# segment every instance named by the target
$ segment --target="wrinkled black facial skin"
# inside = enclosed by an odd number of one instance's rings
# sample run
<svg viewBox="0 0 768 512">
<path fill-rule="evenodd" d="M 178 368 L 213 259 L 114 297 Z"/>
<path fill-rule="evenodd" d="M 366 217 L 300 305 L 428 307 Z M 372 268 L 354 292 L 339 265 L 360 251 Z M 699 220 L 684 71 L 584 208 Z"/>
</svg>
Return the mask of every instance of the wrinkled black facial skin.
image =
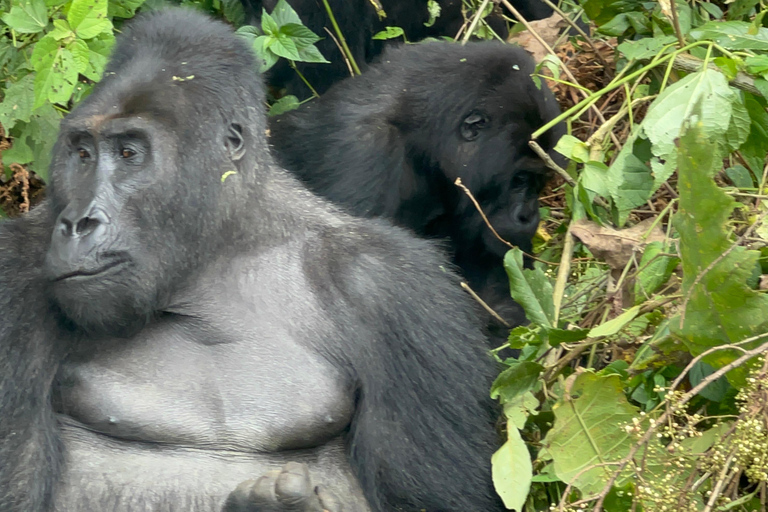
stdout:
<svg viewBox="0 0 768 512">
<path fill-rule="evenodd" d="M 459 289 L 438 247 L 386 222 L 352 217 L 315 195 L 274 162 L 266 139 L 265 96 L 251 50 L 225 25 L 194 11 L 176 9 L 139 16 L 120 34 L 104 76 L 91 95 L 62 122 L 50 172 L 49 198 L 27 216 L 0 223 L 0 508 L 3 512 L 136 511 L 200 512 L 309 511 L 352 512 L 504 510 L 491 484 L 490 461 L 496 442 L 488 389 L 498 370 L 489 356 L 474 302 Z M 453 138 L 433 156 L 435 166 L 449 154 L 470 164 L 481 154 L 459 150 Z M 303 493 L 290 503 L 278 503 L 277 491 Z M 511 223 L 532 223 L 528 210 L 518 210 Z M 472 139 L 480 121 L 471 116 L 464 131 Z M 348 140 L 347 126 L 332 125 Z M 412 179 L 426 179 L 421 170 Z"/>
<path fill-rule="evenodd" d="M 546 86 L 540 91 L 532 81 L 533 62 L 522 49 L 493 43 L 471 43 L 464 46 L 440 42 L 391 49 L 362 76 L 341 82 L 320 99 L 305 104 L 301 109 L 270 119 L 271 141 L 281 163 L 300 177 L 312 189 L 338 203 L 356 215 L 387 217 L 427 238 L 448 239 L 453 258 L 473 288 L 512 325 L 526 321 L 521 309 L 509 297 L 509 284 L 501 261 L 509 247 L 495 237 L 470 199 L 455 183 L 457 177 L 471 191 L 500 237 L 530 253 L 532 238 L 539 224 L 538 197 L 548 177 L 545 164 L 528 145 L 532 132 L 559 115 L 559 107 Z M 539 138 L 538 143 L 549 153 L 564 131 L 560 124 Z"/>
<path fill-rule="evenodd" d="M 441 15 L 429 28 L 424 25 L 430 19 L 426 0 L 382 0 L 381 4 L 388 16 L 380 21 L 370 0 L 329 0 L 329 5 L 356 63 L 363 70 L 379 56 L 385 45 L 383 41 L 371 39 L 373 35 L 389 26 L 402 27 L 409 42 L 416 42 L 428 37 L 455 36 L 464 22 L 461 10 L 462 0 L 439 0 Z M 337 36 L 321 0 L 291 0 L 290 4 L 308 28 L 323 39 L 315 44 L 330 64 L 316 64 L 297 62 L 297 67 L 319 94 L 323 94 L 336 82 L 350 76 L 350 70 L 335 39 Z M 312 95 L 311 91 L 285 60 L 281 59 L 268 73 L 268 84 L 277 90 L 285 89 L 286 93 L 305 99 Z M 259 27 L 263 8 L 271 13 L 278 0 L 241 0 L 251 23 Z M 500 13 L 494 13 L 487 18 L 492 29 L 504 40 L 508 34 L 507 25 Z M 517 0 L 512 4 L 533 5 L 546 5 L 536 0 Z M 402 42 L 401 38 L 385 44 L 398 44 Z M 541 19 L 535 17 L 526 19 Z"/>
</svg>

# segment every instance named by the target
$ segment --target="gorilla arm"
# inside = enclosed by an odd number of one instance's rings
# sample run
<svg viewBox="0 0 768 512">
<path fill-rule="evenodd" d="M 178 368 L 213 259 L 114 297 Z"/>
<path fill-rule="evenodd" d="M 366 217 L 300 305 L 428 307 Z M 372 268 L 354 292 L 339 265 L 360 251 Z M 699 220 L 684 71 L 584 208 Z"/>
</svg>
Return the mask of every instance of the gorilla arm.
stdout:
<svg viewBox="0 0 768 512">
<path fill-rule="evenodd" d="M 50 401 L 51 384 L 62 356 L 61 345 L 55 346 L 44 336 L 44 324 L 50 321 L 46 300 L 42 296 L 40 269 L 49 234 L 47 228 L 48 204 L 44 203 L 31 213 L 21 218 L 0 223 L 0 441 L 0 461 L 13 461 L 12 464 L 0 463 L 0 511 L 21 512 L 49 510 L 60 460 L 58 430 Z"/>
<path fill-rule="evenodd" d="M 494 511 L 503 509 L 491 485 L 490 458 L 496 441 L 492 426 L 494 414 L 487 394 L 496 367 L 487 353 L 475 313 L 461 290 L 445 274 L 445 264 L 428 242 L 408 237 L 401 231 L 395 239 L 391 231 L 363 234 L 367 247 L 358 253 L 335 250 L 336 257 L 328 259 L 337 265 L 330 272 L 340 296 L 326 299 L 347 303 L 334 308 L 357 318 L 346 319 L 340 327 L 364 324 L 374 340 L 344 335 L 344 339 L 356 339 L 355 346 L 346 347 L 359 384 L 357 409 L 351 425 L 350 447 L 351 463 L 373 511 L 395 510 Z"/>
</svg>

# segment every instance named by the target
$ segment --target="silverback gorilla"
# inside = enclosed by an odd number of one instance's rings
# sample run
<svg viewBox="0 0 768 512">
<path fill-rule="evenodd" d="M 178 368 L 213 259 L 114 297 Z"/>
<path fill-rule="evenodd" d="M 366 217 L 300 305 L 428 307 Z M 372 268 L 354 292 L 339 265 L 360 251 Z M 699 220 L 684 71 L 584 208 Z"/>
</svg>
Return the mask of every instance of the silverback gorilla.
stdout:
<svg viewBox="0 0 768 512">
<path fill-rule="evenodd" d="M 529 75 L 535 70 L 532 60 L 521 48 L 488 42 L 460 45 L 441 41 L 389 49 L 378 63 L 361 76 L 340 82 L 322 97 L 284 115 L 270 119 L 271 141 L 281 164 L 298 175 L 313 190 L 348 208 L 354 215 L 387 217 L 427 238 L 448 238 L 455 262 L 479 295 L 511 325 L 525 321 L 523 310 L 510 299 L 508 280 L 501 261 L 509 247 L 497 240 L 468 196 L 453 183 L 458 177 L 469 188 L 501 238 L 530 253 L 532 237 L 539 223 L 538 196 L 548 176 L 544 162 L 527 146 L 532 132 L 557 116 L 560 108 L 548 88 L 538 89 Z M 564 132 L 562 124 L 544 134 L 538 142 L 549 152 Z M 505 331 L 492 322 L 490 326 L 506 339 Z"/>
<path fill-rule="evenodd" d="M 445 262 L 433 246 L 383 222 L 349 217 L 314 195 L 272 161 L 265 136 L 264 93 L 250 50 L 223 25 L 193 12 L 174 10 L 148 15 L 130 25 L 120 38 L 100 84 L 63 122 L 53 158 L 49 199 L 27 216 L 0 224 L 0 508 L 4 512 L 89 511 L 361 512 L 502 510 L 490 483 L 490 458 L 495 440 L 487 389 L 496 368 L 487 355 L 473 305 L 442 270 Z"/>
<path fill-rule="evenodd" d="M 383 42 L 371 38 L 387 26 L 401 27 L 409 41 L 418 41 L 427 37 L 455 36 L 464 22 L 462 11 L 462 0 L 438 0 L 442 12 L 430 27 L 424 25 L 430 18 L 426 0 L 379 0 L 387 15 L 385 19 L 380 21 L 371 0 L 328 0 L 329 4 L 340 29 L 357 64 L 363 69 L 382 52 Z M 323 39 L 315 45 L 330 63 L 320 64 L 297 62 L 296 66 L 318 93 L 323 94 L 336 82 L 350 76 L 349 68 L 336 41 L 336 36 L 322 0 L 288 0 L 289 5 L 295 10 L 307 27 Z M 302 99 L 310 97 L 312 93 L 285 59 L 281 59 L 268 73 L 268 83 L 279 90 L 283 88 Z M 253 23 L 260 24 L 262 10 L 273 11 L 279 0 L 240 0 L 248 16 Z M 508 31 L 503 17 L 495 13 L 486 18 L 494 31 L 502 38 L 506 38 Z M 543 4 L 538 0 L 514 0 L 526 5 Z"/>
</svg>

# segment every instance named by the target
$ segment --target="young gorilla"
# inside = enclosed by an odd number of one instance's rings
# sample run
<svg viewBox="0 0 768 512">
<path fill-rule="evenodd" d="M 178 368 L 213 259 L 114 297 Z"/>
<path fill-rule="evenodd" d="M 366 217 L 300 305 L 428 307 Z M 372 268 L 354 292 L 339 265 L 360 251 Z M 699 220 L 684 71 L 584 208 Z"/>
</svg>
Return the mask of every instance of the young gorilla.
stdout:
<svg viewBox="0 0 768 512">
<path fill-rule="evenodd" d="M 372 39 L 373 35 L 388 26 L 402 27 L 409 41 L 417 41 L 428 37 L 455 36 L 464 21 L 461 10 L 462 0 L 438 0 L 442 10 L 440 15 L 429 28 L 424 25 L 430 18 L 426 0 L 379 0 L 388 17 L 380 21 L 371 0 L 328 0 L 329 5 L 356 63 L 363 69 L 381 53 L 383 46 L 382 41 Z M 316 45 L 329 64 L 295 62 L 298 69 L 319 94 L 323 94 L 335 83 L 350 76 L 350 69 L 335 38 L 336 34 L 321 0 L 287 0 L 309 29 L 322 38 Z M 285 59 L 280 59 L 268 73 L 268 84 L 279 90 L 285 88 L 287 93 L 305 99 L 311 97 L 311 92 L 301 78 Z M 253 24 L 259 25 L 263 9 L 272 12 L 279 0 L 241 0 L 247 15 Z M 506 23 L 497 13 L 487 17 L 493 30 L 504 39 L 508 34 Z M 539 0 L 523 0 L 527 2 Z"/>
<path fill-rule="evenodd" d="M 494 442 L 488 387 L 494 373 L 471 304 L 440 269 L 445 263 L 433 246 L 387 224 L 348 217 L 307 191 L 272 161 L 265 136 L 264 95 L 250 50 L 225 26 L 193 12 L 174 10 L 143 17 L 122 34 L 101 83 L 63 122 L 54 152 L 48 200 L 27 216 L 0 224 L 0 509 L 5 512 L 80 511 L 190 511 L 353 512 L 502 510 L 491 486 L 489 465 Z"/>
<path fill-rule="evenodd" d="M 539 90 L 530 77 L 535 65 L 522 49 L 502 44 L 472 43 L 463 46 L 442 41 L 391 49 L 362 76 L 339 83 L 324 96 L 282 116 L 270 120 L 271 140 L 281 163 L 307 183 L 310 188 L 349 209 L 354 215 L 387 217 L 421 235 L 433 238 L 449 238 L 455 261 L 471 285 L 489 305 L 512 325 L 524 322 L 523 310 L 510 299 L 508 281 L 501 260 L 509 248 L 495 237 L 468 196 L 453 183 L 459 177 L 477 199 L 489 221 L 502 238 L 528 252 L 539 221 L 538 196 L 548 177 L 544 162 L 527 146 L 532 132 L 560 114 L 558 105 L 546 86 Z M 544 134 L 537 142 L 549 152 L 564 131 L 560 125 Z M 501 327 L 491 323 L 493 331 Z"/>
</svg>

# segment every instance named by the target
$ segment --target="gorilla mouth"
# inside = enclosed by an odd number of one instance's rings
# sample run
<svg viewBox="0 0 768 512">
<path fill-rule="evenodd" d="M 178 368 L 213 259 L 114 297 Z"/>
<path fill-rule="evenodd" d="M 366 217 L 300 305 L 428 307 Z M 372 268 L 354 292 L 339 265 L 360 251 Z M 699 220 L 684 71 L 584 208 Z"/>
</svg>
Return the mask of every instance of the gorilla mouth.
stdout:
<svg viewBox="0 0 768 512">
<path fill-rule="evenodd" d="M 55 278 L 52 282 L 58 282 L 72 278 L 87 278 L 103 274 L 127 263 L 129 261 L 124 258 L 120 258 L 114 260 L 103 266 L 92 269 L 81 269 L 61 275 Z"/>
</svg>

